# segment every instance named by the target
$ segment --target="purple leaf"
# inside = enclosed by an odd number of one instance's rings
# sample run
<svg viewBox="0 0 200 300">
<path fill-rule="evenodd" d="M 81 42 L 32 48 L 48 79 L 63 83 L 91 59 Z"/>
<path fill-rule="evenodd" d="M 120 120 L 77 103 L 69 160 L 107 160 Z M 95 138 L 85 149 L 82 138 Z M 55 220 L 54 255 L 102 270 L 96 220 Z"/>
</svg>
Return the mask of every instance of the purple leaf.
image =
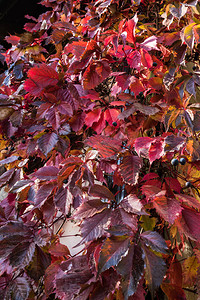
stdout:
<svg viewBox="0 0 200 300">
<path fill-rule="evenodd" d="M 131 239 L 123 236 L 113 236 L 111 237 L 106 239 L 102 245 L 99 259 L 98 264 L 98 270 L 100 273 L 110 268 L 115 266 L 119 263 L 123 256 L 127 251 L 129 246 L 130 240 Z"/>
<path fill-rule="evenodd" d="M 38 170 L 34 173 L 35 176 L 41 180 L 48 180 L 57 179 L 57 176 L 59 169 L 53 166 L 46 166 L 44 167 L 43 167 Z"/>
<path fill-rule="evenodd" d="M 38 207 L 38 206 L 41 207 L 50 195 L 53 190 L 54 186 L 55 188 L 55 183 L 51 182 L 47 184 L 45 184 L 42 186 L 41 186 L 36 195 L 35 202 L 35 206 Z"/>
<path fill-rule="evenodd" d="M 13 168 L 3 173 L 0 177 L 0 188 L 6 184 L 7 184 L 7 183 L 11 178 L 12 177 L 14 172 L 15 172 L 15 169 Z"/>
<path fill-rule="evenodd" d="M 10 190 L 11 193 L 18 193 L 25 189 L 27 187 L 31 185 L 32 183 L 33 185 L 33 181 L 26 179 L 28 180 L 23 180 L 17 181 L 14 185 Z"/>
<path fill-rule="evenodd" d="M 166 272 L 166 266 L 164 261 L 162 257 L 160 257 L 155 254 L 145 246 L 143 246 L 143 248 L 145 255 L 145 266 L 146 264 L 145 271 L 145 277 L 149 286 L 149 288 L 153 295 L 154 290 L 159 287 L 162 282 L 164 276 Z"/>
<path fill-rule="evenodd" d="M 126 300 L 136 292 L 139 281 L 144 271 L 144 263 L 143 252 L 141 248 L 137 245 L 136 244 L 134 245 L 132 244 L 129 249 L 128 254 L 124 257 L 122 259 L 118 265 L 117 270 L 121 276 L 122 276 L 123 280 L 121 283 L 122 287 L 122 292 L 123 290 L 125 300 Z"/>
<path fill-rule="evenodd" d="M 56 206 L 59 210 L 65 214 L 68 214 L 70 207 L 70 206 L 73 202 L 73 196 L 69 190 L 69 188 L 67 187 L 65 188 L 61 187 L 56 193 L 54 197 L 54 202 Z"/>
<path fill-rule="evenodd" d="M 81 241 L 77 246 L 81 245 L 82 244 L 98 238 L 104 235 L 105 233 L 105 229 L 107 228 L 109 219 L 110 217 L 110 210 L 106 209 L 100 213 L 96 214 L 93 216 L 83 221 L 83 222 L 81 225 L 81 231 L 82 237 L 83 237 Z"/>
<path fill-rule="evenodd" d="M 28 282 L 27 282 L 26 278 L 22 277 L 17 277 L 16 279 L 9 284 L 9 293 L 13 295 L 13 299 L 18 300 L 26 300 L 28 298 L 30 289 L 29 286 Z M 7 297 L 6 299 L 8 299 Z M 10 297 L 9 298 L 10 300 Z"/>
<path fill-rule="evenodd" d="M 115 201 L 115 198 L 113 194 L 107 187 L 102 185 L 94 184 L 94 186 L 93 184 L 89 190 L 89 194 L 95 197 L 98 197 L 104 199 L 109 199 Z"/>
<path fill-rule="evenodd" d="M 13 251 L 9 254 L 8 258 L 12 267 L 18 267 L 23 268 L 29 264 L 33 256 L 35 249 L 35 245 L 34 243 L 26 242 L 20 242 L 17 246 L 13 248 Z"/>
<path fill-rule="evenodd" d="M 160 235 L 160 234 L 154 231 L 155 232 L 149 231 L 145 231 L 147 232 L 143 232 L 140 236 L 141 238 L 147 246 L 150 246 L 152 250 L 163 253 L 166 253 L 166 251 L 168 248 L 165 241 Z"/>
<path fill-rule="evenodd" d="M 56 133 L 52 132 L 53 133 L 47 133 L 41 136 L 38 140 L 38 145 L 40 150 L 47 156 L 48 153 L 54 148 L 58 141 L 58 137 Z"/>
<path fill-rule="evenodd" d="M 77 209 L 73 215 L 74 218 L 77 219 L 82 219 L 89 218 L 96 214 L 102 212 L 106 207 L 107 209 L 107 204 L 102 202 L 98 199 L 94 199 L 96 200 L 90 200 L 86 202 L 85 202 Z"/>
<path fill-rule="evenodd" d="M 2 160 L 0 160 L 0 165 L 11 163 L 17 160 L 18 160 L 18 156 L 11 156 Z"/>
<path fill-rule="evenodd" d="M 90 270 L 87 263 L 87 257 L 84 255 L 80 256 L 78 256 L 70 259 L 60 265 L 60 269 L 57 274 L 56 277 L 56 296 L 60 297 L 65 300 L 69 299 L 73 299 L 75 294 L 78 294 L 81 288 L 81 285 L 86 284 L 93 276 L 93 275 Z"/>
</svg>

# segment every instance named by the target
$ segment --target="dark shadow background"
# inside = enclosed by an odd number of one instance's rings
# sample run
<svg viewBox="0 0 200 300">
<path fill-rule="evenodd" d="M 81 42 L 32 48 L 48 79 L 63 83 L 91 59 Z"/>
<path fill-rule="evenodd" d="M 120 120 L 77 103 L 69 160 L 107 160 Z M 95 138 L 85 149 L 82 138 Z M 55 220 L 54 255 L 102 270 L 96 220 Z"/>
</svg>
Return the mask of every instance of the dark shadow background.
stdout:
<svg viewBox="0 0 200 300">
<path fill-rule="evenodd" d="M 41 5 L 42 4 L 37 4 L 42 0 L 0 0 L 0 44 L 4 46 L 5 48 L 9 48 L 11 44 L 7 44 L 4 39 L 5 36 L 11 34 L 19 34 L 25 31 L 23 29 L 25 23 L 27 22 L 31 22 L 31 20 L 26 19 L 24 16 L 28 14 L 37 18 L 40 14 L 46 12 L 47 8 L 46 7 Z"/>
</svg>

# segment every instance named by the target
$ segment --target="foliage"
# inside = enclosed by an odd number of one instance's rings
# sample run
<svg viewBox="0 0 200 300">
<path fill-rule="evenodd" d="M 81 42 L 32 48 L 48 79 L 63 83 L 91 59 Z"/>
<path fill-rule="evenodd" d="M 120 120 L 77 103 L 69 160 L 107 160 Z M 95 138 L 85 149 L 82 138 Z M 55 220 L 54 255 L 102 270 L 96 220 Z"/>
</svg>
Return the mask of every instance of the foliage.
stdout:
<svg viewBox="0 0 200 300">
<path fill-rule="evenodd" d="M 0 135 L 1 143 L 0 162 L 3 171 L 0 177 L 0 187 L 9 193 L 0 203 L 0 299 L 82 299 L 132 299 L 137 300 L 153 298 L 162 299 L 165 293 L 169 299 L 186 299 L 186 290 L 197 294 L 199 289 L 200 257 L 198 246 L 200 241 L 200 185 L 199 181 L 200 169 L 200 105 L 198 101 L 200 93 L 199 45 L 200 37 L 200 7 L 197 0 L 174 1 L 116 0 L 83 1 L 45 0 L 41 2 L 48 10 L 37 18 L 26 16 L 29 20 L 24 26 L 25 32 L 19 36 L 7 36 L 6 41 L 12 45 L 6 52 L 1 49 L 1 60 L 5 60 L 6 71 L 0 75 Z M 68 218 L 80 223 L 81 239 L 79 243 L 85 250 L 72 257 L 67 246 L 61 243 L 62 230 L 54 231 L 54 224 L 62 219 L 62 226 Z"/>
</svg>

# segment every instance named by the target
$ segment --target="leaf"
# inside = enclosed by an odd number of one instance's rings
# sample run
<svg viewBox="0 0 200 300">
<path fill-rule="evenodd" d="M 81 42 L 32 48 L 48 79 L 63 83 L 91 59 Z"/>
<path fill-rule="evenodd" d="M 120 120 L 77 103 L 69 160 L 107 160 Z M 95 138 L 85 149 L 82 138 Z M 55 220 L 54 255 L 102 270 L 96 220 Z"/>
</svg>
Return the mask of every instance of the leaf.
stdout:
<svg viewBox="0 0 200 300">
<path fill-rule="evenodd" d="M 177 8 L 175 5 L 171 5 L 170 10 L 170 11 L 172 15 L 180 20 L 186 13 L 188 8 L 183 4 L 181 3 L 179 3 Z"/>
<path fill-rule="evenodd" d="M 137 184 L 139 176 L 139 171 L 142 166 L 142 160 L 138 156 L 130 155 L 129 154 L 125 156 L 124 157 L 121 164 L 120 165 L 119 169 L 125 183 L 132 185 L 133 185 Z"/>
<path fill-rule="evenodd" d="M 85 141 L 85 144 L 98 150 L 98 151 L 104 159 L 105 158 L 111 157 L 117 154 L 121 151 L 121 141 L 105 136 L 96 135 L 89 138 Z"/>
<path fill-rule="evenodd" d="M 55 205 L 59 210 L 65 214 L 68 214 L 70 209 L 70 205 L 72 205 L 73 201 L 73 196 L 70 191 L 68 187 L 63 188 L 62 186 L 61 188 L 56 191 L 58 192 L 56 192 L 53 200 L 54 200 Z"/>
<path fill-rule="evenodd" d="M 100 118 L 101 114 L 101 109 L 99 108 L 97 109 L 95 109 L 87 114 L 85 120 L 85 124 L 89 127 L 91 127 L 94 122 L 98 122 Z"/>
<path fill-rule="evenodd" d="M 52 244 L 49 248 L 49 250 L 50 254 L 51 254 L 57 257 L 63 256 L 67 256 L 71 254 L 70 253 L 68 247 L 66 245 L 58 243 L 54 244 Z"/>
<path fill-rule="evenodd" d="M 85 89 L 92 89 L 94 88 L 103 81 L 109 76 L 111 70 L 109 65 L 108 60 L 104 59 L 100 60 L 102 61 L 96 61 L 89 65 L 83 75 L 83 85 Z"/>
<path fill-rule="evenodd" d="M 200 209 L 200 202 L 195 198 L 191 196 L 184 194 L 176 194 L 176 198 L 181 202 L 185 204 L 189 204 L 189 206 L 194 206 L 192 207 L 196 208 Z"/>
<path fill-rule="evenodd" d="M 12 177 L 15 171 L 15 169 L 13 168 L 3 173 L 0 177 L 0 188 L 8 183 L 9 181 Z"/>
<path fill-rule="evenodd" d="M 136 232 L 137 230 L 138 223 L 137 222 L 137 217 L 133 214 L 128 213 L 121 208 L 119 207 L 118 207 L 113 210 L 111 214 L 111 219 L 110 219 L 112 226 L 121 226 L 126 225 L 132 229 L 132 231 Z M 134 233 L 130 234 L 133 235 L 133 234 Z"/>
<path fill-rule="evenodd" d="M 195 255 L 194 255 L 190 257 L 187 257 L 184 261 L 182 265 L 183 275 L 183 284 L 186 286 L 194 286 L 196 284 L 196 280 L 198 275 L 198 270 L 200 266 L 200 265 Z"/>
<path fill-rule="evenodd" d="M 120 207 L 122 207 L 126 212 L 136 214 L 143 214 L 142 211 L 143 206 L 140 200 L 137 196 L 133 194 L 130 194 L 124 198 L 120 203 Z"/>
<path fill-rule="evenodd" d="M 61 262 L 60 269 L 56 275 L 55 285 L 56 287 L 56 296 L 59 296 L 59 298 L 64 299 L 73 299 L 74 295 L 78 294 L 81 288 L 81 285 L 85 285 L 93 276 L 93 275 L 90 270 L 87 263 L 87 259 L 86 255 L 82 255 L 80 256 L 74 257 L 62 263 Z"/>
<path fill-rule="evenodd" d="M 182 217 L 176 220 L 175 224 L 179 229 L 180 232 L 185 234 L 185 235 L 193 240 L 198 241 L 200 241 L 200 233 L 199 229 L 200 219 L 200 213 L 198 212 L 194 209 L 184 206 L 182 212 Z"/>
<path fill-rule="evenodd" d="M 0 227 L 0 241 L 7 237 L 10 238 L 14 238 L 15 235 L 19 236 L 19 235 L 23 237 L 24 240 L 26 236 L 27 237 L 31 237 L 32 233 L 28 226 L 26 225 L 22 222 L 15 221 L 11 221 L 6 224 Z"/>
<path fill-rule="evenodd" d="M 184 290 L 180 287 L 176 285 L 169 283 L 171 284 L 167 283 L 162 283 L 161 288 L 166 295 L 167 295 L 168 299 L 169 300 L 173 300 L 178 299 L 183 300 L 187 300 L 186 296 L 185 295 Z"/>
<path fill-rule="evenodd" d="M 21 180 L 16 182 L 10 190 L 11 193 L 18 193 L 25 189 L 27 187 L 32 185 L 33 183 L 34 182 L 28 179 L 24 179 L 26 180 Z"/>
<path fill-rule="evenodd" d="M 136 137 L 134 144 L 135 150 L 139 156 L 144 153 L 145 154 L 146 154 L 151 145 L 151 144 L 153 141 L 153 139 L 149 137 L 138 137 L 137 139 Z"/>
<path fill-rule="evenodd" d="M 150 68 L 153 66 L 153 60 L 150 54 L 145 49 L 141 49 L 140 51 L 141 55 L 141 60 L 142 64 L 144 67 L 149 69 Z"/>
<path fill-rule="evenodd" d="M 174 224 L 174 221 L 180 216 L 182 209 L 181 205 L 180 204 L 176 199 L 177 198 L 173 198 L 164 195 L 165 191 L 162 191 L 155 196 L 153 200 L 153 205 L 156 209 L 163 219 L 171 224 Z"/>
<path fill-rule="evenodd" d="M 40 64 L 42 65 L 31 68 L 28 72 L 28 76 L 30 78 L 26 80 L 24 84 L 24 89 L 29 92 L 35 96 L 39 96 L 43 88 L 44 88 L 50 85 L 56 85 L 58 81 L 58 73 L 51 67 L 45 64 Z"/>
<path fill-rule="evenodd" d="M 38 179 L 43 180 L 48 180 L 57 179 L 57 177 L 59 169 L 57 167 L 51 166 L 47 166 L 43 167 L 37 170 L 34 174 Z"/>
<path fill-rule="evenodd" d="M 145 277 L 150 290 L 152 294 L 153 294 L 156 289 L 161 285 L 163 278 L 166 272 L 166 266 L 164 261 L 162 257 L 160 257 L 155 254 L 145 246 L 143 246 L 143 248 L 145 255 L 145 266 L 146 264 L 145 271 Z"/>
<path fill-rule="evenodd" d="M 165 139 L 165 151 L 168 151 L 175 150 L 179 151 L 181 147 L 183 147 L 186 141 L 187 140 L 183 137 L 178 137 L 172 134 L 168 136 Z"/>
<path fill-rule="evenodd" d="M 163 253 L 166 253 L 166 251 L 168 248 L 165 241 L 161 236 L 160 234 L 155 231 L 146 231 L 141 234 L 140 237 L 144 242 L 147 245 L 145 246 L 150 246 L 152 250 Z"/>
<path fill-rule="evenodd" d="M 126 256 L 122 257 L 122 259 L 119 263 L 117 267 L 117 272 L 122 276 L 123 280 L 124 281 L 121 281 L 122 288 L 124 295 L 124 299 L 126 300 L 136 292 L 137 288 L 137 287 L 142 276 L 144 271 L 144 257 L 143 252 L 140 246 L 136 244 L 134 245 L 132 244 L 129 248 L 129 250 Z"/>
<path fill-rule="evenodd" d="M 30 278 L 34 279 L 35 282 L 38 282 L 42 275 L 43 276 L 45 273 L 45 271 L 50 264 L 51 262 L 50 255 L 45 253 L 41 248 L 36 245 L 35 252 L 30 264 L 29 265 L 26 269 L 27 272 L 30 277 Z"/>
<path fill-rule="evenodd" d="M 159 50 L 159 48 L 157 46 L 157 39 L 159 39 L 155 36 L 153 35 L 144 40 L 144 42 L 140 44 L 140 47 L 147 51 L 155 50 Z"/>
<path fill-rule="evenodd" d="M 107 203 L 103 203 L 100 199 L 96 199 L 94 200 L 90 200 L 86 202 L 83 202 L 78 208 L 73 215 L 74 218 L 77 219 L 83 219 L 91 217 L 98 213 L 102 212 L 106 207 L 107 209 Z"/>
<path fill-rule="evenodd" d="M 101 248 L 101 250 L 98 263 L 98 272 L 102 272 L 110 268 L 115 266 L 119 263 L 123 256 L 127 251 L 129 246 L 130 240 L 131 239 L 125 236 L 110 236 L 112 237 L 106 239 L 103 244 Z"/>
<path fill-rule="evenodd" d="M 21 277 L 17 277 L 16 279 L 11 282 L 9 286 L 10 294 L 12 293 L 13 297 L 13 299 L 18 300 L 26 300 L 28 298 L 30 289 L 29 285 L 26 279 L 27 278 Z"/>
<path fill-rule="evenodd" d="M 93 184 L 89 190 L 89 194 L 94 196 L 95 197 L 99 197 L 103 199 L 109 199 L 115 201 L 115 198 L 113 194 L 107 187 L 102 185 L 94 184 L 94 186 Z"/>
<path fill-rule="evenodd" d="M 123 30 L 126 31 L 127 35 L 126 39 L 129 43 L 133 43 L 134 45 L 135 41 L 135 32 L 136 26 L 138 19 L 137 14 L 135 14 L 135 16 L 131 19 L 126 22 L 124 27 Z"/>
<path fill-rule="evenodd" d="M 153 107 L 149 105 L 147 106 L 148 105 L 143 105 L 140 103 L 134 103 L 133 105 L 135 109 L 136 110 L 137 110 L 146 115 L 150 115 L 148 116 L 154 115 L 159 112 L 159 109 L 155 107 Z"/>
<path fill-rule="evenodd" d="M 50 264 L 47 268 L 45 272 L 44 283 L 45 293 L 47 297 L 54 292 L 55 288 L 55 279 L 57 272 L 58 274 L 59 269 L 60 261 L 55 261 L 55 262 Z"/>
<path fill-rule="evenodd" d="M 33 256 L 35 249 L 35 245 L 34 243 L 26 242 L 21 241 L 17 246 L 13 248 L 13 250 L 8 256 L 9 261 L 11 266 L 14 267 L 19 268 L 17 267 L 23 268 L 27 266 L 30 262 Z"/>
<path fill-rule="evenodd" d="M 38 191 L 37 190 L 35 201 L 35 207 L 41 207 L 50 195 L 52 192 L 55 186 L 55 183 L 51 182 L 50 183 L 42 185 Z"/>
<path fill-rule="evenodd" d="M 41 136 L 38 140 L 38 145 L 40 150 L 47 156 L 48 153 L 54 148 L 58 141 L 58 137 L 56 133 L 52 132 L 53 133 L 47 133 Z"/>
<path fill-rule="evenodd" d="M 151 143 L 151 145 L 149 149 L 149 154 L 148 152 L 150 164 L 156 160 L 156 159 L 160 159 L 164 154 L 164 147 L 165 145 L 162 140 L 155 140 L 155 141 Z"/>
<path fill-rule="evenodd" d="M 18 156 L 11 156 L 2 160 L 0 160 L 0 165 L 7 164 L 11 163 L 17 160 L 18 160 Z"/>
<path fill-rule="evenodd" d="M 181 33 L 181 37 L 183 42 L 185 42 L 190 49 L 192 49 L 194 45 L 194 35 L 193 28 L 195 24 L 196 26 L 196 23 L 192 23 L 183 28 L 182 32 Z"/>
<path fill-rule="evenodd" d="M 141 68 L 141 55 L 139 51 L 135 50 L 136 51 L 132 51 L 129 53 L 128 54 L 126 60 L 127 58 L 127 61 L 131 68 L 134 68 L 138 70 Z"/>
<path fill-rule="evenodd" d="M 83 222 L 81 225 L 81 233 L 82 237 L 83 237 L 81 241 L 77 246 L 81 245 L 92 240 L 95 240 L 105 234 L 105 230 L 107 227 L 110 215 L 110 210 L 106 209 L 100 213 L 96 214 L 93 216 L 83 221 Z"/>
</svg>

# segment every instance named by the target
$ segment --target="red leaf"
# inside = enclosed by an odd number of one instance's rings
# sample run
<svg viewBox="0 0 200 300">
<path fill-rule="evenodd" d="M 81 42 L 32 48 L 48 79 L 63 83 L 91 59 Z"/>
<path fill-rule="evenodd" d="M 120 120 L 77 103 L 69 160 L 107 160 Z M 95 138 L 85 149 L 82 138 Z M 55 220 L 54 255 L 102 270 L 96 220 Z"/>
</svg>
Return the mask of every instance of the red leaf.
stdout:
<svg viewBox="0 0 200 300">
<path fill-rule="evenodd" d="M 101 248 L 101 250 L 98 263 L 98 270 L 100 273 L 108 269 L 117 265 L 120 261 L 122 257 L 128 249 L 130 241 L 130 239 L 125 236 L 110 236 L 112 237 L 106 239 L 103 244 Z"/>
<path fill-rule="evenodd" d="M 102 157 L 105 158 L 111 157 L 114 155 L 118 154 L 119 151 L 120 153 L 121 147 L 121 141 L 105 136 L 96 135 L 87 139 L 85 143 L 86 143 L 86 145 L 90 146 L 98 150 Z"/>
<path fill-rule="evenodd" d="M 110 72 L 110 67 L 108 61 L 105 59 L 100 60 L 102 61 L 96 61 L 89 65 L 83 75 L 83 84 L 85 89 L 92 89 L 99 84 L 109 76 Z"/>
<path fill-rule="evenodd" d="M 127 57 L 127 61 L 131 68 L 136 68 L 134 69 L 140 70 L 141 66 L 141 55 L 139 51 L 135 50 L 136 51 L 133 51 L 129 53 L 128 53 Z"/>
<path fill-rule="evenodd" d="M 141 81 L 142 80 L 140 80 L 134 76 L 132 76 L 130 88 L 132 93 L 133 92 L 135 95 L 135 96 L 139 95 L 140 92 L 144 92 L 145 90 L 145 89 Z"/>
<path fill-rule="evenodd" d="M 43 167 L 38 170 L 34 173 L 35 176 L 41 180 L 48 180 L 57 179 L 57 176 L 59 169 L 53 166 L 46 166 L 44 167 Z"/>
<path fill-rule="evenodd" d="M 87 263 L 87 259 L 85 255 L 81 255 L 67 260 L 60 265 L 60 269 L 57 273 L 56 276 L 56 280 L 55 284 L 56 288 L 56 296 L 57 296 L 61 299 L 73 299 L 73 298 L 76 293 L 77 295 L 80 290 L 82 285 L 86 284 L 93 276 L 93 275 L 89 268 Z"/>
<path fill-rule="evenodd" d="M 170 224 L 174 224 L 175 219 L 178 218 L 181 213 L 182 209 L 181 205 L 180 204 L 176 199 L 177 198 L 173 198 L 166 196 L 165 195 L 165 191 L 162 191 L 158 194 L 157 194 L 153 200 L 153 205 L 156 209 L 159 214 L 163 217 L 165 221 L 169 222 Z"/>
<path fill-rule="evenodd" d="M 49 132 L 51 133 L 47 133 L 41 136 L 38 140 L 38 145 L 41 151 L 47 156 L 48 153 L 54 148 L 58 141 L 58 137 L 56 133 L 52 132 L 53 133 Z"/>
<path fill-rule="evenodd" d="M 29 284 L 26 278 L 24 277 L 17 277 L 17 278 L 10 282 L 9 287 L 9 294 L 13 293 L 12 294 L 13 298 L 15 299 L 26 300 L 28 298 L 30 289 Z"/>
<path fill-rule="evenodd" d="M 163 141 L 155 140 L 155 141 L 151 143 L 151 145 L 149 149 L 149 156 L 150 164 L 157 159 L 160 159 L 164 154 L 164 143 Z"/>
<path fill-rule="evenodd" d="M 138 225 L 137 221 L 137 217 L 133 214 L 128 213 L 123 209 L 119 207 L 112 211 L 111 216 L 111 225 L 114 226 L 122 226 L 126 225 L 128 226 L 135 232 L 137 231 L 137 227 Z"/>
<path fill-rule="evenodd" d="M 144 67 L 148 69 L 152 67 L 153 63 L 153 61 L 151 55 L 144 49 L 140 49 L 141 57 L 141 61 Z"/>
<path fill-rule="evenodd" d="M 97 109 L 96 109 L 92 111 L 87 114 L 85 120 L 85 124 L 89 127 L 91 127 L 94 122 L 98 122 L 101 115 L 101 109 L 99 108 Z"/>
<path fill-rule="evenodd" d="M 104 113 L 104 119 L 107 121 L 110 126 L 112 126 L 113 122 L 116 122 L 118 118 L 119 112 L 117 109 L 107 109 Z"/>
<path fill-rule="evenodd" d="M 25 81 L 24 85 L 24 89 L 36 96 L 38 96 L 40 90 L 40 93 L 42 89 L 50 85 L 56 85 L 58 81 L 58 73 L 51 67 L 45 64 L 40 64 L 42 65 L 34 67 L 28 71 L 28 75 L 29 79 Z"/>
<path fill-rule="evenodd" d="M 182 218 L 177 219 L 175 225 L 179 228 L 180 232 L 185 234 L 185 235 L 193 240 L 198 241 L 200 241 L 200 233 L 199 229 L 200 223 L 200 213 L 198 212 L 194 209 L 186 207 L 183 207 L 182 214 Z"/>
<path fill-rule="evenodd" d="M 142 160 L 138 156 L 130 155 L 126 155 L 128 156 L 124 156 L 122 163 L 120 165 L 120 174 L 122 175 L 124 182 L 131 185 L 135 185 L 138 181 L 139 173 L 139 171 L 142 166 Z"/>
<path fill-rule="evenodd" d="M 9 35 L 11 36 L 6 36 L 5 39 L 7 42 L 7 43 L 11 43 L 13 45 L 17 45 L 19 43 L 20 39 L 20 37 L 13 35 Z"/>
<path fill-rule="evenodd" d="M 180 193 L 175 195 L 177 199 L 183 203 L 184 204 L 186 203 L 195 208 L 196 208 L 200 209 L 200 202 L 195 198 L 191 196 L 184 194 L 182 194 L 179 192 Z"/>
<path fill-rule="evenodd" d="M 136 138 L 134 144 L 135 150 L 140 157 L 141 153 L 141 152 L 145 154 L 146 154 L 145 157 L 147 154 L 147 152 L 150 147 L 152 142 L 153 142 L 153 139 L 149 137 L 138 137 L 140 138 Z"/>
<path fill-rule="evenodd" d="M 126 40 L 129 42 L 134 44 L 135 42 L 135 30 L 137 22 L 138 21 L 137 14 L 133 17 L 133 18 L 127 21 L 124 26 L 123 30 L 127 32 L 127 35 Z"/>
<path fill-rule="evenodd" d="M 61 256 L 66 256 L 70 255 L 70 254 L 69 250 L 67 246 L 59 243 L 55 243 L 57 244 L 53 244 L 49 247 L 48 251 L 49 249 L 50 254 L 51 254 L 58 257 Z"/>
<path fill-rule="evenodd" d="M 169 300 L 173 300 L 178 299 L 183 300 L 187 300 L 187 299 L 183 290 L 181 287 L 170 283 L 171 284 L 167 283 L 162 283 L 161 287 L 164 293 L 167 295 L 168 299 Z"/>
</svg>

